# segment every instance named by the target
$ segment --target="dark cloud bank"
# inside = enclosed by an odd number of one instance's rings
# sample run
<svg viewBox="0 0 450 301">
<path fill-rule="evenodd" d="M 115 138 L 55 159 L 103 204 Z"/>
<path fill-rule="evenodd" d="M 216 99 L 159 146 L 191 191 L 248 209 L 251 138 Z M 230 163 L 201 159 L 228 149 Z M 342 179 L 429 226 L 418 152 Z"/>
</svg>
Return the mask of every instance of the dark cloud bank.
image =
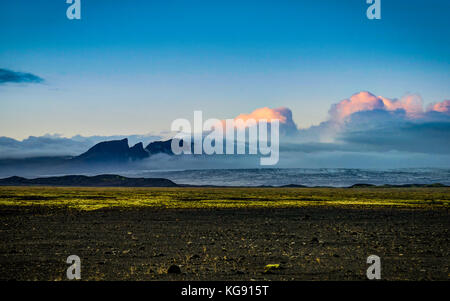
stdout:
<svg viewBox="0 0 450 301">
<path fill-rule="evenodd" d="M 0 68 L 0 84 L 13 83 L 40 83 L 44 82 L 44 79 L 38 76 L 31 73 L 27 73 L 14 71 Z"/>
</svg>

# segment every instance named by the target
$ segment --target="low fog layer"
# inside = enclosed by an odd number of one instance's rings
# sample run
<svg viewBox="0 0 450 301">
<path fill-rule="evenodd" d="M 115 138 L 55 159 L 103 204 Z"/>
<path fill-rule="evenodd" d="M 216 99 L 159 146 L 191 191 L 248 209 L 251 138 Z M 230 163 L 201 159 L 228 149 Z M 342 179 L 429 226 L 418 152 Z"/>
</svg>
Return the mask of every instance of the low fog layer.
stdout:
<svg viewBox="0 0 450 301">
<path fill-rule="evenodd" d="M 0 158 L 24 158 L 50 156 L 76 156 L 86 151 L 96 144 L 103 141 L 118 140 L 128 138 L 129 142 L 134 145 L 139 142 L 147 143 L 161 139 L 161 136 L 145 135 L 133 135 L 125 136 L 121 135 L 109 136 L 92 136 L 86 137 L 79 135 L 68 138 L 63 137 L 60 135 L 52 135 L 48 134 L 40 137 L 31 136 L 21 141 L 6 137 L 0 137 Z"/>
</svg>

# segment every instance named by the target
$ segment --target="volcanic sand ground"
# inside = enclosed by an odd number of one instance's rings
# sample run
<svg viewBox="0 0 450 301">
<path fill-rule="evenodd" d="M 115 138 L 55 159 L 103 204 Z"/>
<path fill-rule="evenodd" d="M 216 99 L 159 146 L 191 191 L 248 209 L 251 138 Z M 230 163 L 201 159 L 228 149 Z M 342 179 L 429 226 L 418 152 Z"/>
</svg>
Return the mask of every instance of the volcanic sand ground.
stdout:
<svg viewBox="0 0 450 301">
<path fill-rule="evenodd" d="M 450 222 L 448 208 L 398 208 L 388 207 L 366 208 L 343 208 L 323 205 L 294 208 L 170 209 L 158 208 L 105 208 L 89 211 L 67 208 L 54 208 L 46 206 L 1 206 L 0 207 L 0 280 L 66 280 L 66 258 L 73 253 L 81 258 L 81 280 L 312 280 L 366 280 L 367 256 L 374 254 L 381 258 L 383 280 L 449 280 L 449 230 Z M 166 269 L 173 264 L 181 266 L 181 274 L 168 274 Z M 280 264 L 280 268 L 264 274 L 266 264 Z"/>
</svg>

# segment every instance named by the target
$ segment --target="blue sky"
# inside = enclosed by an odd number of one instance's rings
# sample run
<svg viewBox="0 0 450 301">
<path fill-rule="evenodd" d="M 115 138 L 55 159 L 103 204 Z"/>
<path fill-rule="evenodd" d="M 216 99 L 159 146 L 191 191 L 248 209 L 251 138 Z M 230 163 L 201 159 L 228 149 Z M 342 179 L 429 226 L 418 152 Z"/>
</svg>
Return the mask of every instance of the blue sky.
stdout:
<svg viewBox="0 0 450 301">
<path fill-rule="evenodd" d="M 66 15 L 67 4 L 62 0 L 24 1 L 0 1 L 0 68 L 35 74 L 44 79 L 44 83 L 9 83 L 0 85 L 0 136 L 19 138 L 50 133 L 91 135 L 142 134 L 167 130 L 174 118 L 192 118 L 194 110 L 203 110 L 206 117 L 229 118 L 262 107 L 289 107 L 293 112 L 295 122 L 302 128 L 325 121 L 331 105 L 359 91 L 365 90 L 391 98 L 399 98 L 408 93 L 419 93 L 426 104 L 450 98 L 450 1 L 382 0 L 382 20 L 367 20 L 365 0 L 253 1 L 128 1 L 82 0 L 82 20 L 67 20 Z"/>
</svg>

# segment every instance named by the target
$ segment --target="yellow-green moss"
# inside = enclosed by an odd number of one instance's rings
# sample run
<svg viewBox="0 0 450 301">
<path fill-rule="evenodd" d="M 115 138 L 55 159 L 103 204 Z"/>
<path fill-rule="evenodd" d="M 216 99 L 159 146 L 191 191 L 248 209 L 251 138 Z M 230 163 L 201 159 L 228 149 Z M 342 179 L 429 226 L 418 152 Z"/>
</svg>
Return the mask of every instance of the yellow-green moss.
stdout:
<svg viewBox="0 0 450 301">
<path fill-rule="evenodd" d="M 68 187 L 0 187 L 0 206 L 49 206 L 75 208 L 81 210 L 92 210 L 115 207 L 126 208 L 144 207 L 165 208 L 257 208 L 268 207 L 273 208 L 314 206 L 365 207 L 387 206 L 408 208 L 448 208 L 450 201 L 450 188 L 445 187 L 427 188 L 285 188 L 90 188 Z"/>
</svg>

